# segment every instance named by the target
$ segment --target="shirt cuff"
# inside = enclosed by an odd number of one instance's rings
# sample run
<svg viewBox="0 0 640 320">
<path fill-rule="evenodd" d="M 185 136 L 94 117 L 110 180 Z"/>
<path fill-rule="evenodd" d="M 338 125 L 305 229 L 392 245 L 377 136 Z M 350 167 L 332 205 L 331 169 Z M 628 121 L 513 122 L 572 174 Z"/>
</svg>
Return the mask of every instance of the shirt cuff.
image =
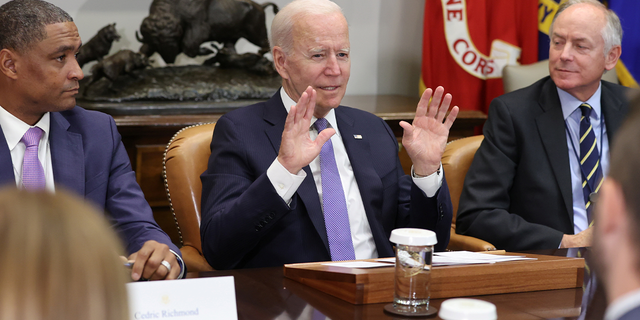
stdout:
<svg viewBox="0 0 640 320">
<path fill-rule="evenodd" d="M 440 163 L 438 170 L 430 175 L 425 177 L 418 177 L 415 175 L 413 165 L 411 171 L 412 180 L 417 187 L 425 193 L 426 196 L 430 198 L 434 196 L 438 191 L 442 184 L 443 178 L 443 172 L 442 163 Z"/>
<path fill-rule="evenodd" d="M 171 252 L 175 255 L 179 265 L 181 269 L 181 271 L 177 279 L 184 279 L 185 277 L 185 273 L 186 269 L 185 264 L 181 256 L 174 251 L 170 249 Z"/>
<path fill-rule="evenodd" d="M 276 158 L 268 169 L 266 173 L 274 188 L 280 197 L 288 204 L 290 204 L 292 198 L 295 193 L 306 177 L 306 173 L 302 169 L 296 174 L 291 174 Z"/>
</svg>

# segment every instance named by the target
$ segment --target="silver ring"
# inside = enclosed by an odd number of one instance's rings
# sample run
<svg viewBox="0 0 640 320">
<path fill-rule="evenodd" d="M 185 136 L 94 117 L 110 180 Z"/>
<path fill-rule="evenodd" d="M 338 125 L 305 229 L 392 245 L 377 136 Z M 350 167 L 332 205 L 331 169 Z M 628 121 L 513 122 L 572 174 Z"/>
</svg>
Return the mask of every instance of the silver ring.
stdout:
<svg viewBox="0 0 640 320">
<path fill-rule="evenodd" d="M 164 259 L 161 263 L 162 265 L 166 267 L 168 271 L 167 270 L 168 274 L 171 270 L 171 266 L 169 262 L 165 260 Z"/>
</svg>

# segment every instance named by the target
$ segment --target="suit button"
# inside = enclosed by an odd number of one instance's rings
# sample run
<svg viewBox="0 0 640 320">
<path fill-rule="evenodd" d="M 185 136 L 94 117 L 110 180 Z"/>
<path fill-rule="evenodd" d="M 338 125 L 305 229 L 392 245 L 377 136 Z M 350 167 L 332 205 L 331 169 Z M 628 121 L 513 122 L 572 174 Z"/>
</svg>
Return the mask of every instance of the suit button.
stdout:
<svg viewBox="0 0 640 320">
<path fill-rule="evenodd" d="M 268 222 L 266 219 L 262 221 L 261 224 L 261 225 L 265 226 L 269 223 Z"/>
<path fill-rule="evenodd" d="M 444 213 L 443 204 L 440 204 L 439 207 L 440 213 Z"/>
<path fill-rule="evenodd" d="M 257 226 L 255 227 L 255 231 L 257 231 L 257 232 L 261 230 L 261 227 Z"/>
<path fill-rule="evenodd" d="M 275 218 L 275 214 L 274 212 L 270 212 L 267 217 L 270 221 L 271 220 Z"/>
</svg>

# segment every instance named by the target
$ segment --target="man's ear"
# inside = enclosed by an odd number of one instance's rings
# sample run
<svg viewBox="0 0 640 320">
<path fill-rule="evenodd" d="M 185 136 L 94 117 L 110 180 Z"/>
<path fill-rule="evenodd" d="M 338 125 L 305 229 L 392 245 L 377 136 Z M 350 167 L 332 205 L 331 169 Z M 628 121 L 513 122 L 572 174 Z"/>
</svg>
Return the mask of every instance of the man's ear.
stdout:
<svg viewBox="0 0 640 320">
<path fill-rule="evenodd" d="M 610 50 L 605 57 L 605 68 L 606 70 L 610 70 L 614 68 L 621 54 L 621 46 L 614 46 Z"/>
<path fill-rule="evenodd" d="M 8 49 L 2 49 L 0 52 L 0 72 L 6 76 L 12 79 L 16 79 L 17 77 L 16 65 L 15 61 L 16 55 L 15 53 Z"/>
<path fill-rule="evenodd" d="M 289 79 L 288 73 L 285 66 L 287 57 L 284 51 L 281 47 L 277 46 L 274 46 L 272 50 L 272 54 L 276 70 L 282 78 L 286 80 Z"/>
</svg>

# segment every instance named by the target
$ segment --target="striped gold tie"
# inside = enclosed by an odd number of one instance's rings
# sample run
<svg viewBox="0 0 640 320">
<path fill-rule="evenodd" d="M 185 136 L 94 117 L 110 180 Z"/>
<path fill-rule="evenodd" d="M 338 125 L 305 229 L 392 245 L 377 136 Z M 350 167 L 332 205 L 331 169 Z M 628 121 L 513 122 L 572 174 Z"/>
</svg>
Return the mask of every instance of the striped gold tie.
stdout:
<svg viewBox="0 0 640 320">
<path fill-rule="evenodd" d="M 580 123 L 580 162 L 583 180 L 582 187 L 589 225 L 592 221 L 592 207 L 589 194 L 598 192 L 603 180 L 603 174 L 600 162 L 600 153 L 596 141 L 596 136 L 590 121 L 590 115 L 593 109 L 589 104 L 584 103 L 580 105 L 582 115 Z"/>
</svg>

